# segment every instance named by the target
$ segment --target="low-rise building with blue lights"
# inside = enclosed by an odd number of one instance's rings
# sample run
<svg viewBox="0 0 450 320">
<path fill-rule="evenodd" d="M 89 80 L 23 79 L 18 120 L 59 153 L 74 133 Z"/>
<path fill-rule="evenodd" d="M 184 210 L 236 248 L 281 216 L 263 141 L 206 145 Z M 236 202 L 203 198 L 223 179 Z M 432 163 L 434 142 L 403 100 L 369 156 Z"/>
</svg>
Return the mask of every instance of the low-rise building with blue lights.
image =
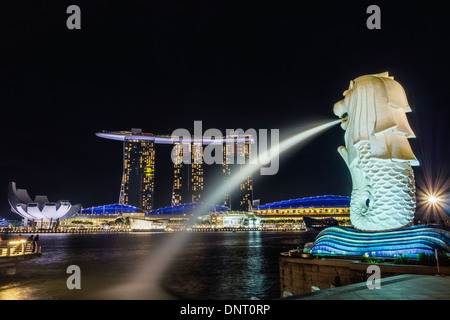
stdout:
<svg viewBox="0 0 450 320">
<path fill-rule="evenodd" d="M 64 220 L 60 225 L 64 227 L 89 226 L 93 227 L 111 225 L 128 225 L 129 223 L 125 218 L 132 218 L 153 221 L 169 220 L 168 227 L 174 229 L 181 229 L 187 227 L 188 220 L 194 215 L 198 216 L 203 215 L 207 215 L 211 212 L 216 212 L 221 213 L 229 210 L 228 206 L 218 205 L 206 205 L 200 202 L 194 203 L 187 203 L 171 206 L 164 207 L 146 212 L 134 206 L 121 204 L 117 203 L 80 209 L 72 218 Z"/>
<path fill-rule="evenodd" d="M 303 217 L 306 216 L 319 219 L 335 218 L 339 223 L 339 225 L 350 226 L 350 196 L 323 195 L 325 196 L 320 196 L 301 198 L 281 201 L 258 206 L 251 210 L 257 218 L 261 220 L 260 225 L 268 228 L 272 227 L 295 228 L 304 227 Z"/>
<path fill-rule="evenodd" d="M 173 206 L 169 206 L 153 210 L 145 214 L 148 216 L 151 215 L 186 215 L 199 214 L 199 211 L 203 211 L 204 215 L 212 211 L 226 211 L 230 209 L 226 206 L 220 205 L 206 205 L 200 202 L 196 202 L 194 203 L 189 203 L 181 204 Z"/>
<path fill-rule="evenodd" d="M 115 204 L 111 204 L 80 209 L 72 218 L 61 221 L 61 226 L 98 226 L 115 224 L 117 219 L 124 217 L 135 216 L 137 217 L 144 216 L 144 212 L 140 209 L 133 206 L 116 203 Z"/>
<path fill-rule="evenodd" d="M 179 229 L 183 229 L 189 226 L 189 221 L 191 217 L 195 215 L 197 217 L 208 216 L 210 212 L 214 212 L 220 214 L 228 211 L 230 209 L 226 206 L 220 205 L 207 205 L 201 202 L 196 202 L 192 203 L 187 203 L 171 206 L 169 206 L 153 210 L 145 214 L 145 218 L 148 219 L 157 220 L 163 218 L 169 219 L 168 228 L 176 230 Z M 197 224 L 197 218 L 190 223 Z"/>
</svg>

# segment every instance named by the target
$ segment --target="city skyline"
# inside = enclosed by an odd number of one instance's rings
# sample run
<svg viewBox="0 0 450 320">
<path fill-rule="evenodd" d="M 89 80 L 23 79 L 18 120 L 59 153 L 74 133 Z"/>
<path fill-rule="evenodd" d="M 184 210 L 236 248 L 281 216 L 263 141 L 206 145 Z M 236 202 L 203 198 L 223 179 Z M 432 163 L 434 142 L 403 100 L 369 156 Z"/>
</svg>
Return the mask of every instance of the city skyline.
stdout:
<svg viewBox="0 0 450 320">
<path fill-rule="evenodd" d="M 65 5 L 61 4 L 45 9 L 37 6 L 34 13 L 23 10 L 20 4 L 11 4 L 2 13 L 1 21 L 8 24 L 0 36 L 8 50 L 2 53 L 4 64 L 1 85 L 0 103 L 5 109 L 4 118 L 14 120 L 4 125 L 4 151 L 0 166 L 5 169 L 0 181 L 4 189 L 0 196 L 1 217 L 16 217 L 10 212 L 6 197 L 7 184 L 13 180 L 34 194 L 48 194 L 56 198 L 68 198 L 87 207 L 117 202 L 118 187 L 122 180 L 122 150 L 119 144 L 99 140 L 94 134 L 103 130 L 127 130 L 136 126 L 146 132 L 166 134 L 178 128 L 192 129 L 193 121 L 202 120 L 206 128 L 280 129 L 280 140 L 322 121 L 335 119 L 332 108 L 352 79 L 361 75 L 388 71 L 405 87 L 413 112 L 407 116 L 418 139 L 411 143 L 421 165 L 414 170 L 419 182 L 427 167 L 433 167 L 433 176 L 448 172 L 448 132 L 445 125 L 449 110 L 435 92 L 448 81 L 439 70 L 439 61 L 434 58 L 437 50 L 427 8 L 403 7 L 388 4 L 382 5 L 383 21 L 382 30 L 368 30 L 365 25 L 367 17 L 365 4 L 320 6 L 312 4 L 290 10 L 278 10 L 262 5 L 257 8 L 244 5 L 238 10 L 216 6 L 181 5 L 183 10 L 169 11 L 169 5 L 151 4 L 126 7 L 82 3 L 83 25 L 81 30 L 68 30 L 65 26 Z M 325 194 L 351 195 L 351 180 L 336 150 L 343 142 L 341 129 L 336 126 L 281 156 L 280 171 L 274 176 L 253 176 L 253 198 L 265 203 Z M 155 161 L 155 208 L 170 205 L 173 183 L 173 164 Z M 158 146 L 160 157 L 170 157 L 170 146 Z M 411 21 L 409 17 L 418 15 L 424 19 Z M 11 19 L 18 14 L 24 16 L 22 21 Z M 246 20 L 249 15 L 258 19 Z"/>
<path fill-rule="evenodd" d="M 154 313 L 176 318 L 187 315 L 195 317 L 262 316 L 271 318 L 303 314 L 302 301 L 357 300 L 448 300 L 450 296 L 450 110 L 445 94 L 450 86 L 445 57 L 448 39 L 442 5 L 392 1 L 274 2 L 98 0 L 58 1 L 5 0 L 0 3 L 0 113 L 2 133 L 0 171 L 0 300 L 116 300 L 114 308 L 93 308 L 104 318 L 117 312 L 118 301 L 155 300 Z M 337 308 L 313 308 L 308 311 L 335 314 Z M 416 308 L 401 306 L 395 309 L 403 316 Z"/>
<path fill-rule="evenodd" d="M 237 174 L 250 160 L 250 143 L 255 143 L 255 139 L 250 135 L 230 135 L 212 138 L 199 138 L 189 137 L 187 141 L 178 137 L 171 135 L 160 136 L 142 132 L 140 128 L 132 128 L 131 131 L 101 132 L 95 135 L 105 139 L 123 141 L 123 176 L 120 188 L 119 204 L 129 205 L 139 208 L 145 212 L 156 209 L 154 205 L 156 151 L 156 144 L 168 144 L 173 145 L 170 159 L 159 158 L 159 161 L 173 161 L 173 182 L 171 198 L 171 207 L 184 203 L 191 203 L 202 202 L 202 194 L 204 190 L 204 166 L 208 163 L 204 161 L 204 145 L 217 145 L 217 150 L 223 152 L 221 160 L 223 183 L 227 183 L 232 173 Z M 252 207 L 253 197 L 253 191 L 252 174 L 244 177 L 236 190 L 224 194 L 223 203 L 219 203 L 227 206 L 231 209 L 246 211 Z"/>
</svg>

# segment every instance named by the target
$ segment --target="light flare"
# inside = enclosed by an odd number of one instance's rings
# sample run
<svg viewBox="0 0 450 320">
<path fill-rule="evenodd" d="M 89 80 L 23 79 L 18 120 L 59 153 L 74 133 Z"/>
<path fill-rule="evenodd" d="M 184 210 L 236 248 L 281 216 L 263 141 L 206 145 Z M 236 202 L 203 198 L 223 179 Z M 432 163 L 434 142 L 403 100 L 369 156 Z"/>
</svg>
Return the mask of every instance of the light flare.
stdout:
<svg viewBox="0 0 450 320">
<path fill-rule="evenodd" d="M 448 214 L 445 209 L 448 207 L 448 198 L 446 195 L 450 186 L 450 179 L 437 179 L 433 182 L 430 176 L 425 175 L 425 179 L 419 180 L 417 184 L 417 211 L 423 214 L 423 220 L 434 220 L 438 221 L 443 220 L 448 220 Z"/>
</svg>

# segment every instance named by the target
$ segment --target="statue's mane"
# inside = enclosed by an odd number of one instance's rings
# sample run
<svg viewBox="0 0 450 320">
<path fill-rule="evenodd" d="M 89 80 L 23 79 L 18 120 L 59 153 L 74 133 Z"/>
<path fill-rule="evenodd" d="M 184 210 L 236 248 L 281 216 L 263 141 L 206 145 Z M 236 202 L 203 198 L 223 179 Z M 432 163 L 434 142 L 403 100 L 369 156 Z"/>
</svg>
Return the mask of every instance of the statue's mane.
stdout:
<svg viewBox="0 0 450 320">
<path fill-rule="evenodd" d="M 409 143 L 408 138 L 414 138 L 415 135 L 409 125 L 406 115 L 407 112 L 411 112 L 403 87 L 387 73 L 368 75 L 363 76 L 351 81 L 349 89 L 344 94 L 348 112 L 348 126 L 346 132 L 346 142 L 347 148 L 353 147 L 362 141 L 369 141 L 371 147 L 372 157 L 382 159 L 388 159 L 400 161 L 410 161 L 413 166 L 418 164 Z M 349 150 L 349 164 L 356 156 L 356 150 Z"/>
</svg>

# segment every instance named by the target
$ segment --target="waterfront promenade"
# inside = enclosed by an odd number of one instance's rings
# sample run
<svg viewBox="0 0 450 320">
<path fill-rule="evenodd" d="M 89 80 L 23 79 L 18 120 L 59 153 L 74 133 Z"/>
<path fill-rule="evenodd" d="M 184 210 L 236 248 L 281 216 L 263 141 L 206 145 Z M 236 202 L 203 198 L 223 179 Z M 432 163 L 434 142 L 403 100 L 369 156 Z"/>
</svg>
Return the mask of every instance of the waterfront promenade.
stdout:
<svg viewBox="0 0 450 320">
<path fill-rule="evenodd" d="M 104 228 L 50 228 L 46 229 L 28 228 L 4 228 L 0 230 L 0 234 L 4 235 L 11 234 L 28 234 L 51 233 L 108 233 L 114 233 L 127 232 L 131 232 L 132 230 L 128 228 L 112 228 L 108 229 Z"/>
<path fill-rule="evenodd" d="M 288 300 L 450 300 L 450 277 L 446 276 L 407 274 L 380 279 L 381 284 L 380 289 L 368 289 L 366 282 L 362 282 L 345 286 L 333 288 L 317 291 L 302 295 L 282 298 Z"/>
<path fill-rule="evenodd" d="M 116 228 L 89 227 L 75 228 L 63 228 L 59 227 L 57 228 L 40 229 L 36 228 L 0 228 L 0 234 L 6 235 L 7 234 L 27 234 L 50 233 L 70 233 L 74 234 L 85 233 L 112 233 L 145 232 L 222 232 L 240 232 L 257 231 L 280 232 L 296 232 L 303 233 L 307 232 L 312 233 L 318 233 L 316 232 L 310 232 L 303 228 L 235 228 L 231 227 L 221 228 L 194 227 L 184 228 L 166 228 L 165 230 L 153 229 L 133 230 L 133 229 L 124 227 Z"/>
<path fill-rule="evenodd" d="M 37 258 L 41 256 L 41 247 L 36 239 L 23 240 L 19 238 L 17 239 L 0 240 L 0 268 L 5 270 L 6 275 L 14 275 L 16 271 L 16 266 L 18 262 L 32 259 Z"/>
</svg>

